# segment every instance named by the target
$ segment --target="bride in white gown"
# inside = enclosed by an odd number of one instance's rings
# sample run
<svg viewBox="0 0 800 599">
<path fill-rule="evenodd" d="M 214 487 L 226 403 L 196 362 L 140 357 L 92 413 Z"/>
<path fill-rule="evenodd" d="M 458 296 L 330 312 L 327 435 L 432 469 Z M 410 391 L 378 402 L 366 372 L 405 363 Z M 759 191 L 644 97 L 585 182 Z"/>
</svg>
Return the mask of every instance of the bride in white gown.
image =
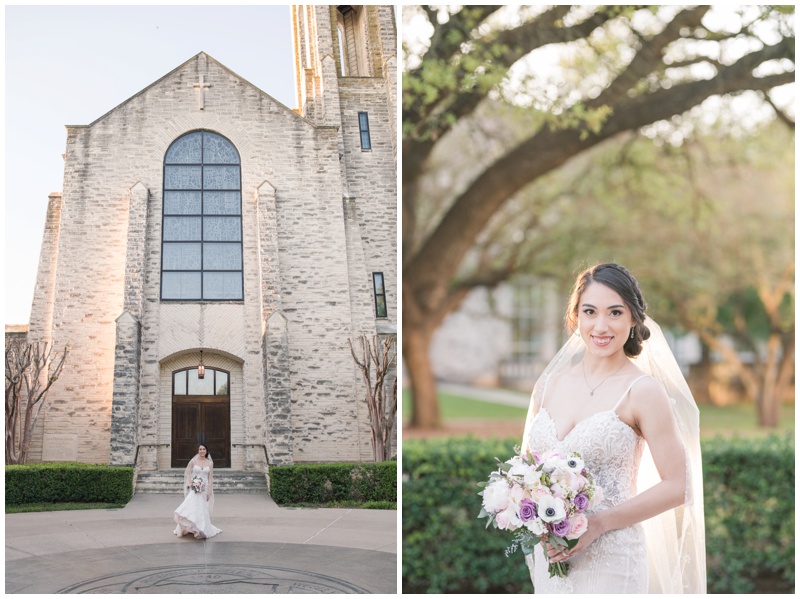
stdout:
<svg viewBox="0 0 800 599">
<path fill-rule="evenodd" d="M 174 513 L 174 520 L 178 523 L 173 533 L 179 536 L 190 534 L 199 539 L 211 538 L 222 531 L 213 525 L 210 517 L 213 510 L 214 499 L 213 490 L 213 461 L 205 446 L 200 444 L 197 454 L 191 459 L 184 473 L 184 500 Z M 196 492 L 189 487 L 196 476 L 202 481 L 200 492 Z"/>
<path fill-rule="evenodd" d="M 658 326 L 645 315 L 646 305 L 635 278 L 624 268 L 612 263 L 592 267 L 578 277 L 567 311 L 567 326 L 575 333 L 543 373 L 533 390 L 522 450 L 579 452 L 603 492 L 603 500 L 588 512 L 589 528 L 570 551 L 536 545 L 533 555 L 526 558 L 536 593 L 702 593 L 706 592 L 703 509 L 698 412 L 690 392 Z M 548 576 L 548 561 L 566 561 L 570 569 L 565 578 Z"/>
</svg>

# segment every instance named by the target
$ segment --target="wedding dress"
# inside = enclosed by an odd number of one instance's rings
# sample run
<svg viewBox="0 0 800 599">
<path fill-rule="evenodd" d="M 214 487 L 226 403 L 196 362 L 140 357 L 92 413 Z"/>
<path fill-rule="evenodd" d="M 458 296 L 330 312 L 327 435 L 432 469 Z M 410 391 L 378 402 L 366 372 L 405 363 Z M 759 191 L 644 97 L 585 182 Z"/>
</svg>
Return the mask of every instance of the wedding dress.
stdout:
<svg viewBox="0 0 800 599">
<path fill-rule="evenodd" d="M 174 513 L 174 519 L 177 524 L 174 534 L 181 537 L 185 534 L 191 534 L 198 538 L 211 538 L 222 531 L 213 525 L 210 517 L 213 510 L 213 493 L 208 501 L 205 496 L 210 492 L 209 485 L 209 475 L 211 471 L 211 465 L 200 468 L 192 459 L 190 463 L 191 469 L 187 467 L 184 486 L 185 499 Z M 199 493 L 186 488 L 190 480 L 196 476 L 203 480 L 203 491 Z"/>
<path fill-rule="evenodd" d="M 699 412 L 683 375 L 659 326 L 647 316 L 645 323 L 652 336 L 644 342 L 642 352 L 633 362 L 643 373 L 656 379 L 666 390 L 684 448 L 686 469 L 686 490 L 683 504 L 633 526 L 608 532 L 597 538 L 588 548 L 567 561 L 571 568 L 565 578 L 549 578 L 543 550 L 537 545 L 533 556 L 526 557 L 536 593 L 603 593 L 647 592 L 677 594 L 706 592 L 706 576 L 702 465 L 699 431 Z M 522 444 L 522 451 L 559 449 L 579 452 L 605 494 L 602 502 L 593 508 L 597 511 L 620 504 L 658 483 L 660 478 L 647 443 L 617 416 L 617 410 L 630 391 L 630 386 L 612 409 L 598 412 L 580 422 L 562 439 L 558 438 L 555 424 L 547 410 L 545 394 L 547 382 L 581 363 L 586 348 L 579 336 L 571 335 L 569 339 L 543 372 L 533 389 Z"/>
<path fill-rule="evenodd" d="M 564 454 L 578 451 L 603 492 L 603 499 L 594 509 L 587 511 L 587 515 L 621 504 L 636 494 L 637 473 L 644 445 L 643 439 L 618 417 L 616 411 L 633 386 L 643 375 L 632 382 L 615 406 L 610 410 L 600 411 L 581 421 L 562 439 L 558 439 L 556 426 L 543 403 L 530 428 L 527 440 L 531 449 L 543 454 L 552 450 L 560 451 Z M 535 547 L 533 559 L 526 558 L 536 593 L 645 593 L 648 589 L 648 564 L 643 527 L 638 524 L 626 528 L 607 532 L 599 537 L 585 550 L 568 560 L 569 572 L 565 578 L 549 577 L 548 564 L 541 545 Z"/>
</svg>

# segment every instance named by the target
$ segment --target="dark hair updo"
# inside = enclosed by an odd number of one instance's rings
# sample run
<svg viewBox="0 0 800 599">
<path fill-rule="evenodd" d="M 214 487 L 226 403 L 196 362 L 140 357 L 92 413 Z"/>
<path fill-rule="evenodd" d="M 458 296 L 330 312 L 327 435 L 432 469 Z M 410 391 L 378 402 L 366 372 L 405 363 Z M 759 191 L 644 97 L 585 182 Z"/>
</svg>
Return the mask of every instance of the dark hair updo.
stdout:
<svg viewBox="0 0 800 599">
<path fill-rule="evenodd" d="M 630 357 L 637 357 L 642 352 L 642 343 L 650 337 L 650 332 L 644 323 L 647 305 L 644 299 L 636 279 L 627 269 L 617 264 L 609 263 L 592 266 L 578 276 L 570 296 L 565 320 L 567 328 L 571 333 L 578 329 L 578 312 L 580 299 L 587 287 L 594 282 L 600 283 L 618 293 L 629 309 L 634 322 L 632 338 L 630 334 L 624 346 L 625 354 Z"/>
<path fill-rule="evenodd" d="M 199 443 L 198 446 L 198 456 L 199 454 L 199 448 L 202 447 L 206 449 L 206 459 L 207 459 L 213 462 L 210 452 L 207 446 L 203 443 Z"/>
</svg>

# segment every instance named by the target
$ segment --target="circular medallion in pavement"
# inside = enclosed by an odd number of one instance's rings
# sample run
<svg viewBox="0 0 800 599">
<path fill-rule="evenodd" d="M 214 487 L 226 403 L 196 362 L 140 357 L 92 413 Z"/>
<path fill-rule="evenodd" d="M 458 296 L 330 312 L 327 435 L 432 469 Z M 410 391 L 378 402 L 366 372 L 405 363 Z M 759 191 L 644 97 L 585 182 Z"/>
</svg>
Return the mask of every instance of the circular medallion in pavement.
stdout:
<svg viewBox="0 0 800 599">
<path fill-rule="evenodd" d="M 166 566 L 142 569 L 88 580 L 59 590 L 59 594 L 74 593 L 108 594 L 113 593 L 195 593 L 213 594 L 218 593 L 315 594 L 362 594 L 368 591 L 345 581 L 316 573 L 268 566 L 227 564 L 211 565 Z"/>
</svg>

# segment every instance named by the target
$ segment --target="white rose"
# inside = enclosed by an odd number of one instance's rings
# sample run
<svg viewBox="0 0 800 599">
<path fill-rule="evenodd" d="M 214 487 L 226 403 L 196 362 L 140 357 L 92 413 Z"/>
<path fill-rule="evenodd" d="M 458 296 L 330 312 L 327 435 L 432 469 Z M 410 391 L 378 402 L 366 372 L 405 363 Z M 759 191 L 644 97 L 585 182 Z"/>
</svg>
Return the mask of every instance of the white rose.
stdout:
<svg viewBox="0 0 800 599">
<path fill-rule="evenodd" d="M 495 516 L 495 520 L 499 529 L 513 531 L 519 529 L 522 523 L 515 510 L 516 506 L 510 504 L 508 509 L 501 511 Z"/>
<path fill-rule="evenodd" d="M 524 473 L 524 483 L 526 487 L 536 487 L 540 484 L 542 473 L 535 468 L 531 467 Z"/>
<path fill-rule="evenodd" d="M 509 469 L 508 473 L 510 476 L 517 477 L 524 477 L 529 468 L 526 464 L 515 464 Z"/>
<path fill-rule="evenodd" d="M 506 461 L 506 463 L 512 466 L 524 465 L 524 460 L 519 456 L 515 456 Z"/>
<path fill-rule="evenodd" d="M 537 511 L 539 518 L 549 523 L 562 521 L 566 516 L 566 505 L 562 498 L 550 496 L 546 496 L 541 498 L 540 498 L 537 504 Z"/>
<path fill-rule="evenodd" d="M 533 518 L 526 523 L 525 526 L 530 532 L 538 536 L 542 536 L 547 533 L 547 529 L 544 523 L 539 517 Z"/>
<path fill-rule="evenodd" d="M 548 473 L 552 472 L 557 469 L 562 465 L 563 461 L 563 457 L 559 454 L 551 452 L 551 453 L 545 455 L 544 460 L 543 470 Z"/>
<path fill-rule="evenodd" d="M 506 509 L 508 505 L 510 489 L 505 480 L 499 480 L 492 483 L 486 487 L 483 493 L 483 505 L 488 513 L 496 513 Z"/>
</svg>

